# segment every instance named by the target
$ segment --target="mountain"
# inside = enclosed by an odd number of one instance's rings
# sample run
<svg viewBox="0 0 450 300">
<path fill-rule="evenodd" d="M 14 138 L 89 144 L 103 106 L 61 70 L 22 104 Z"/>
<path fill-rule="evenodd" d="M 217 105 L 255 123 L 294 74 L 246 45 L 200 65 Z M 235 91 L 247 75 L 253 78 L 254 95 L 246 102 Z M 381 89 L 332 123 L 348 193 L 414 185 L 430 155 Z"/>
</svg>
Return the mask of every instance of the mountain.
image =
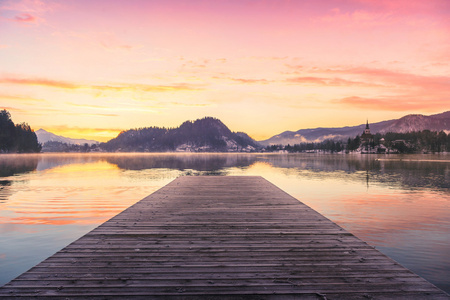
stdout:
<svg viewBox="0 0 450 300">
<path fill-rule="evenodd" d="M 177 128 L 165 129 L 167 128 L 153 127 L 127 130 L 121 133 L 114 139 L 100 145 L 101 148 L 107 151 L 138 152 L 164 152 L 168 151 L 187 152 L 252 152 L 262 147 L 245 133 L 235 133 L 230 131 L 220 120 L 210 117 L 206 117 L 195 121 L 186 121 Z"/>
<path fill-rule="evenodd" d="M 43 145 L 48 142 L 57 142 L 69 144 L 82 145 L 86 144 L 90 145 L 94 144 L 98 144 L 99 142 L 94 140 L 78 139 L 74 139 L 56 135 L 43 129 L 40 129 L 35 132 L 37 136 L 39 142 Z"/>
<path fill-rule="evenodd" d="M 286 131 L 270 138 L 259 142 L 263 146 L 280 144 L 285 145 L 289 144 L 291 145 L 310 142 L 320 142 L 328 139 L 335 140 L 346 140 L 350 137 L 353 138 L 357 135 L 361 135 L 365 128 L 366 124 L 350 127 L 303 129 L 296 131 Z M 373 134 L 377 133 L 398 132 L 402 133 L 425 130 L 450 132 L 450 110 L 444 113 L 427 116 L 416 114 L 408 115 L 398 119 L 379 122 L 370 124 L 370 129 Z"/>
</svg>

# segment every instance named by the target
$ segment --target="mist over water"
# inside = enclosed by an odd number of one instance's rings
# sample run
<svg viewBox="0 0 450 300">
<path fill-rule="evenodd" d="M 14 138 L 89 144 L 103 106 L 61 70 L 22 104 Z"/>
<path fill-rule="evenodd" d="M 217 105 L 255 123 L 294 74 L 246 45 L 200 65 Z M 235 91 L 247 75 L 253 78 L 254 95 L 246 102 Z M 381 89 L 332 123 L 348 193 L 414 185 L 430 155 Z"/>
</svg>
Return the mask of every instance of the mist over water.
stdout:
<svg viewBox="0 0 450 300">
<path fill-rule="evenodd" d="M 214 175 L 260 175 L 400 263 L 450 293 L 450 155 L 409 155 L 405 156 L 288 154 L 39 154 L 35 155 L 0 155 L 0 286 L 6 283 L 107 220 L 179 176 Z"/>
</svg>

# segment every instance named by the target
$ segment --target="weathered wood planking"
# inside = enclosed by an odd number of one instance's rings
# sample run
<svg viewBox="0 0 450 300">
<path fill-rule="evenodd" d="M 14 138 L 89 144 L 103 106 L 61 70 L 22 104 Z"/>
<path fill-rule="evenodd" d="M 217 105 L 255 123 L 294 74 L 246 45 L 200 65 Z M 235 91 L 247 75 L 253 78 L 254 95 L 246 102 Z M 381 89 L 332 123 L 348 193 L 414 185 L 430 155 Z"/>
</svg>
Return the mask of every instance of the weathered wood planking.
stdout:
<svg viewBox="0 0 450 300">
<path fill-rule="evenodd" d="M 199 299 L 428 299 L 450 299 L 448 295 L 423 279 L 409 271 L 278 188 L 261 177 L 206 177 L 181 177 L 142 200 L 20 276 L 0 289 L 0 297 L 12 298 L 91 299 Z"/>
</svg>

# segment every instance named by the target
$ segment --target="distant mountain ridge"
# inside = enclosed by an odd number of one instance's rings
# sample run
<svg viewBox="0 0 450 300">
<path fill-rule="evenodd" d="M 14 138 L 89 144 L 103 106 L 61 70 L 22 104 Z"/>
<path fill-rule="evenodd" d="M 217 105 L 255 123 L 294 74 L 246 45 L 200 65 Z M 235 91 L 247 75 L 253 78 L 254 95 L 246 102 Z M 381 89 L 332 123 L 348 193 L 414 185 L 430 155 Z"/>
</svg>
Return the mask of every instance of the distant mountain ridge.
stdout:
<svg viewBox="0 0 450 300">
<path fill-rule="evenodd" d="M 177 128 L 168 129 L 157 127 L 152 127 L 126 130 L 121 133 L 115 138 L 105 143 L 100 144 L 101 148 L 106 151 L 143 152 L 171 151 L 184 152 L 247 152 L 256 151 L 267 145 L 282 145 L 315 142 L 321 142 L 328 139 L 345 141 L 356 136 L 361 135 L 366 125 L 365 123 L 360 125 L 335 128 L 323 128 L 303 129 L 296 131 L 285 131 L 266 140 L 257 142 L 243 132 L 232 132 L 220 120 L 210 117 L 206 117 L 195 121 L 186 121 Z M 369 123 L 371 132 L 384 134 L 388 132 L 397 132 L 401 133 L 426 130 L 450 132 L 450 111 L 428 116 L 417 114 L 406 115 L 402 118 L 374 123 Z M 96 140 L 74 139 L 56 135 L 42 129 L 35 131 L 38 140 L 42 145 L 50 141 L 76 145 L 87 145 L 99 144 Z"/>
<path fill-rule="evenodd" d="M 251 152 L 261 148 L 260 145 L 246 134 L 239 132 L 233 132 L 219 120 L 211 117 L 207 117 L 194 121 L 186 121 L 178 127 L 169 129 L 157 127 L 152 127 L 136 129 L 132 129 L 122 132 L 115 138 L 99 146 L 103 149 L 112 152 L 116 151 L 129 152 L 212 152 Z"/>
<path fill-rule="evenodd" d="M 38 142 L 42 144 L 43 145 L 48 142 L 58 142 L 67 144 L 80 145 L 88 144 L 90 146 L 94 144 L 99 144 L 99 142 L 94 140 L 80 139 L 74 139 L 57 135 L 47 131 L 43 129 L 40 129 L 35 132 L 38 139 Z"/>
<path fill-rule="evenodd" d="M 349 137 L 353 138 L 357 135 L 361 135 L 366 125 L 365 123 L 357 126 L 334 128 L 325 128 L 303 129 L 296 131 L 286 131 L 270 138 L 259 142 L 262 146 L 283 144 L 284 145 L 291 144 L 291 145 L 309 142 L 320 142 L 329 139 L 346 141 Z M 369 123 L 371 132 L 383 134 L 389 132 L 397 132 L 401 133 L 426 130 L 437 131 L 442 131 L 450 132 L 450 111 L 442 113 L 428 116 L 417 114 L 407 115 L 399 119 L 384 121 L 376 123 Z"/>
</svg>

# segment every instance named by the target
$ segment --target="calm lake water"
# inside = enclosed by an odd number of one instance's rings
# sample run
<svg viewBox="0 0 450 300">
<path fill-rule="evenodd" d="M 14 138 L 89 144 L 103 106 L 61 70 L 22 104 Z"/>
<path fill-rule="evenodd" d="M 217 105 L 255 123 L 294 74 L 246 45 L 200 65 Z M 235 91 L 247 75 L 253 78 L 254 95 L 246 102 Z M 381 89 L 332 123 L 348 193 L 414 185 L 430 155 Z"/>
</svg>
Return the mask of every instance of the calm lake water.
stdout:
<svg viewBox="0 0 450 300">
<path fill-rule="evenodd" d="M 179 176 L 212 175 L 260 175 L 400 263 L 444 290 L 450 293 L 450 155 L 409 155 L 405 156 L 288 154 L 39 154 L 35 155 L 0 155 L 0 286 L 6 283 L 107 220 Z"/>
</svg>

